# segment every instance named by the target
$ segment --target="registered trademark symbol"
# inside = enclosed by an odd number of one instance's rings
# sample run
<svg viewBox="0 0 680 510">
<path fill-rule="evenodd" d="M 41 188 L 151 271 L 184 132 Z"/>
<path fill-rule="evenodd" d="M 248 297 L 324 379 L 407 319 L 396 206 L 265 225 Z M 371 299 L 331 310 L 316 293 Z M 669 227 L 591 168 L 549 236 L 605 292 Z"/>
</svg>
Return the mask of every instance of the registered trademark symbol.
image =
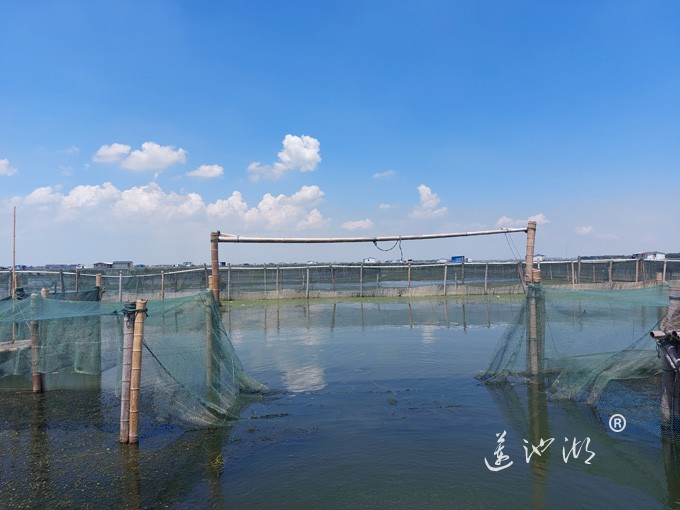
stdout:
<svg viewBox="0 0 680 510">
<path fill-rule="evenodd" d="M 612 431 L 616 433 L 622 432 L 626 427 L 626 421 L 625 417 L 621 414 L 615 414 L 610 417 L 609 422 L 609 426 Z"/>
</svg>

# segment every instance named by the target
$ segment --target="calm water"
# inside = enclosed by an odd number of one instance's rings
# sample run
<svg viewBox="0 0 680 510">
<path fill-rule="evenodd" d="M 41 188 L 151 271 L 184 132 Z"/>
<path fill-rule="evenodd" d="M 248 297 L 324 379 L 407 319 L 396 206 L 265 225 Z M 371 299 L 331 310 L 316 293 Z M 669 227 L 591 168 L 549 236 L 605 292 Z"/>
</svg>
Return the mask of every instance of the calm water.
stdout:
<svg viewBox="0 0 680 510">
<path fill-rule="evenodd" d="M 139 448 L 118 446 L 116 398 L 99 392 L 53 392 L 37 397 L 25 393 L 0 395 L 0 506 L 8 508 L 130 507 L 215 508 L 665 508 L 680 498 L 680 468 L 674 448 L 657 437 L 636 433 L 634 425 L 618 435 L 607 429 L 609 415 L 572 403 L 548 401 L 540 385 L 483 386 L 473 377 L 485 369 L 500 337 L 518 317 L 521 302 L 508 298 L 472 301 L 434 299 L 405 301 L 283 303 L 235 305 L 225 308 L 223 320 L 245 368 L 257 379 L 282 392 L 249 404 L 230 429 L 186 431 L 144 419 Z M 494 466 L 497 435 L 504 432 L 505 469 L 492 473 L 484 463 Z M 527 464 L 523 444 L 551 438 L 555 441 Z M 563 446 L 590 439 L 578 457 L 563 458 Z M 656 391 L 654 380 L 629 391 Z M 585 449 L 596 454 L 589 465 Z"/>
</svg>

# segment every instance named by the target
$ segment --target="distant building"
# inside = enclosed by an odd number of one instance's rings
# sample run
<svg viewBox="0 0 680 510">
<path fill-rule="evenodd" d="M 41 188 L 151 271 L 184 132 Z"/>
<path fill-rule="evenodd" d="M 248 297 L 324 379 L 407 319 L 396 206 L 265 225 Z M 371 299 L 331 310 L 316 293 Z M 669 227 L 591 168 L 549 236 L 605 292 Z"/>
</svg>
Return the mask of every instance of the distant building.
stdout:
<svg viewBox="0 0 680 510">
<path fill-rule="evenodd" d="M 643 252 L 635 254 L 634 257 L 639 260 L 648 260 L 653 261 L 655 260 L 660 261 L 665 260 L 666 256 L 665 253 L 658 252 L 654 251 L 647 252 Z"/>
<path fill-rule="evenodd" d="M 93 268 L 96 269 L 109 269 L 113 267 L 113 263 L 109 262 L 98 262 L 93 264 Z"/>
<path fill-rule="evenodd" d="M 112 268 L 115 269 L 130 269 L 134 266 L 132 261 L 113 261 L 112 264 Z"/>
<path fill-rule="evenodd" d="M 545 256 L 541 254 L 535 254 L 533 257 L 533 262 L 535 263 L 539 263 L 544 261 L 545 260 Z"/>
</svg>

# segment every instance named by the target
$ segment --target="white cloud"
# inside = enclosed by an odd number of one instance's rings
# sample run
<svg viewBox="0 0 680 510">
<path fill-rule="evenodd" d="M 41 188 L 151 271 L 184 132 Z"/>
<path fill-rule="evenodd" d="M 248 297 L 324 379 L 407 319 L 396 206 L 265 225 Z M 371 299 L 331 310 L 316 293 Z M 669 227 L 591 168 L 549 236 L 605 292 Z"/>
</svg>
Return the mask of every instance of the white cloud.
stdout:
<svg viewBox="0 0 680 510">
<path fill-rule="evenodd" d="M 17 173 L 17 169 L 10 166 L 9 163 L 8 159 L 0 159 L 0 176 L 9 176 L 14 175 Z"/>
<path fill-rule="evenodd" d="M 201 165 L 196 169 L 185 174 L 190 177 L 194 177 L 204 179 L 210 179 L 220 177 L 223 175 L 224 170 L 222 166 L 214 164 L 216 165 Z"/>
<path fill-rule="evenodd" d="M 161 170 L 175 164 L 185 162 L 187 153 L 184 149 L 171 146 L 161 146 L 154 142 L 146 142 L 141 145 L 141 150 L 135 150 L 130 153 L 128 157 L 123 160 L 121 164 L 123 168 L 137 172 L 148 170 Z"/>
<path fill-rule="evenodd" d="M 61 194 L 54 191 L 52 187 L 47 186 L 45 187 L 41 187 L 34 190 L 23 199 L 23 204 L 34 205 L 40 205 L 51 204 L 59 202 L 62 198 Z"/>
<path fill-rule="evenodd" d="M 380 203 L 382 204 L 379 204 L 378 208 L 382 210 L 387 210 L 392 209 L 397 207 L 396 205 L 384 203 Z"/>
<path fill-rule="evenodd" d="M 259 162 L 253 162 L 248 166 L 248 170 L 251 180 L 256 181 L 263 179 L 277 179 L 283 176 L 285 172 L 298 169 L 303 172 L 314 171 L 321 160 L 320 153 L 320 144 L 318 140 L 312 137 L 306 135 L 298 136 L 287 134 L 282 142 L 283 148 L 277 155 L 280 160 L 270 165 L 263 165 Z"/>
<path fill-rule="evenodd" d="M 303 186 L 299 191 L 290 196 L 281 194 L 275 197 L 267 192 L 256 207 L 249 208 L 239 191 L 235 191 L 227 200 L 220 200 L 208 205 L 206 209 L 209 216 L 224 218 L 231 218 L 242 221 L 246 227 L 262 227 L 281 230 L 288 228 L 304 229 L 315 228 L 328 224 L 316 207 L 323 199 L 324 194 L 318 186 Z"/>
<path fill-rule="evenodd" d="M 120 167 L 136 172 L 141 172 L 147 170 L 162 170 L 172 165 L 185 162 L 187 153 L 184 149 L 171 146 L 162 146 L 154 142 L 149 141 L 142 144 L 141 149 L 131 151 L 131 146 L 123 144 L 117 143 L 108 146 L 103 144 L 91 159 L 98 163 L 120 163 Z"/>
<path fill-rule="evenodd" d="M 584 236 L 587 235 L 593 234 L 594 230 L 595 229 L 591 226 L 583 226 L 579 227 L 575 227 L 575 230 L 576 234 Z"/>
<path fill-rule="evenodd" d="M 77 146 L 70 146 L 70 147 L 58 151 L 59 154 L 67 154 L 65 155 L 77 154 L 81 151 L 80 150 Z"/>
<path fill-rule="evenodd" d="M 172 218 L 183 218 L 204 212 L 205 206 L 201 197 L 195 193 L 190 193 L 183 195 L 173 192 L 165 193 L 158 184 L 152 182 L 145 186 L 134 187 L 122 192 L 119 198 L 113 206 L 113 210 L 117 215 L 132 218 L 132 215 L 156 216 L 165 220 Z"/>
<path fill-rule="evenodd" d="M 374 173 L 372 178 L 377 179 L 384 179 L 393 177 L 397 173 L 393 170 L 387 170 L 389 171 Z"/>
<path fill-rule="evenodd" d="M 341 228 L 348 230 L 365 230 L 370 228 L 373 226 L 373 222 L 367 218 L 363 220 L 349 221 L 342 223 Z"/>
<path fill-rule="evenodd" d="M 129 154 L 131 147 L 128 145 L 118 143 L 114 143 L 110 145 L 102 145 L 94 155 L 92 161 L 99 163 L 113 163 L 121 161 Z"/>
<path fill-rule="evenodd" d="M 120 197 L 121 191 L 119 190 L 108 181 L 101 185 L 80 185 L 75 187 L 66 195 L 61 198 L 61 206 L 63 210 L 70 210 L 95 207 L 100 206 L 107 202 L 112 202 Z"/>
<path fill-rule="evenodd" d="M 423 184 L 422 184 L 417 187 L 420 197 L 420 203 L 410 212 L 410 217 L 418 219 L 426 219 L 439 217 L 443 215 L 447 212 L 447 207 L 437 208 L 441 200 L 436 193 L 433 193 L 429 187 Z"/>
<path fill-rule="evenodd" d="M 525 219 L 514 219 L 507 216 L 503 216 L 497 221 L 496 225 L 501 228 L 517 228 L 526 227 L 529 221 L 535 221 L 537 225 L 549 223 L 549 221 L 542 212 L 541 213 L 528 217 L 530 218 Z"/>
</svg>

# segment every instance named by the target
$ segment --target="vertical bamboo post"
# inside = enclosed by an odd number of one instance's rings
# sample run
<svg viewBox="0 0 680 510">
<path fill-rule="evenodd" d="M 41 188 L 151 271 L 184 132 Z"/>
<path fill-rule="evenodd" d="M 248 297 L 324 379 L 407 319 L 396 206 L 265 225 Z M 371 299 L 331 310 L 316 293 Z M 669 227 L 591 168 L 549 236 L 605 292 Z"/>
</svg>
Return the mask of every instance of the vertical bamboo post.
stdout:
<svg viewBox="0 0 680 510">
<path fill-rule="evenodd" d="M 444 275 L 443 279 L 444 287 L 444 296 L 448 295 L 447 294 L 447 290 L 448 270 L 448 264 L 446 263 L 444 263 Z"/>
<path fill-rule="evenodd" d="M 12 253 L 12 260 L 11 281 L 10 296 L 14 297 L 16 289 L 16 205 L 13 208 L 13 230 Z"/>
<path fill-rule="evenodd" d="M 332 284 L 332 290 L 334 291 L 336 290 L 335 271 L 333 266 L 331 263 L 330 268 L 330 269 Z"/>
<path fill-rule="evenodd" d="M 60 272 L 60 279 L 61 291 L 62 293 L 65 292 L 65 283 L 63 269 L 61 269 Z"/>
<path fill-rule="evenodd" d="M 211 248 L 211 268 L 213 277 L 212 280 L 212 289 L 217 305 L 220 306 L 220 286 L 219 263 L 219 239 L 220 231 L 211 232 L 210 236 Z"/>
<path fill-rule="evenodd" d="M 78 292 L 79 292 L 80 282 L 80 269 L 76 269 L 75 276 L 75 291 Z"/>
<path fill-rule="evenodd" d="M 119 271 L 118 297 L 119 302 L 122 302 L 122 271 Z"/>
<path fill-rule="evenodd" d="M 666 283 L 666 278 L 667 264 L 667 260 L 664 259 L 663 268 L 663 273 L 662 282 L 665 283 Z"/>
<path fill-rule="evenodd" d="M 129 434 L 129 443 L 134 444 L 138 443 L 139 423 L 140 386 L 141 380 L 142 353 L 144 330 L 144 323 L 147 301 L 143 299 L 137 299 L 136 303 L 131 362 L 130 401 Z"/>
<path fill-rule="evenodd" d="M 230 301 L 231 299 L 231 265 L 229 262 L 227 272 L 227 300 Z M 219 285 L 219 281 L 218 279 L 218 283 Z"/>
<path fill-rule="evenodd" d="M 163 270 L 161 270 L 161 299 L 164 300 L 165 298 L 165 271 Z"/>
<path fill-rule="evenodd" d="M 206 381 L 207 395 L 211 395 L 212 380 L 213 376 L 212 370 L 213 362 L 212 358 L 213 356 L 212 349 L 213 343 L 212 339 L 213 333 L 213 328 L 212 311 L 210 305 L 207 303 L 205 312 L 206 330 L 206 335 L 205 340 L 206 344 Z"/>
<path fill-rule="evenodd" d="M 310 273 L 310 269 L 308 265 L 306 268 L 305 288 L 305 291 L 306 299 L 309 299 L 309 287 Z"/>
<path fill-rule="evenodd" d="M 574 262 L 572 259 L 571 264 L 571 273 L 572 287 L 574 287 L 576 282 L 575 281 L 575 273 Z"/>
<path fill-rule="evenodd" d="M 120 426 L 120 435 L 119 439 L 120 443 L 128 443 L 129 439 L 130 425 L 130 395 L 131 377 L 132 355 L 134 324 L 134 313 L 135 303 L 130 303 L 124 308 L 123 331 L 123 352 L 121 382 L 121 403 Z"/>
<path fill-rule="evenodd" d="M 639 268 L 640 262 L 639 260 L 635 262 L 635 282 L 637 283 L 639 280 Z"/>
<path fill-rule="evenodd" d="M 465 257 L 463 257 L 461 263 L 461 285 L 465 285 Z"/>
<path fill-rule="evenodd" d="M 582 281 L 582 261 L 581 256 L 578 256 L 577 261 L 578 272 L 577 281 L 580 284 Z"/>
<path fill-rule="evenodd" d="M 38 322 L 36 320 L 32 320 L 29 325 L 31 337 L 31 351 L 32 373 L 32 387 L 33 393 L 43 393 L 43 381 L 42 374 L 40 370 L 40 354 Z M 36 315 L 38 304 L 37 302 L 38 296 L 34 295 L 31 295 L 30 307 L 32 315 Z"/>
<path fill-rule="evenodd" d="M 487 294 L 488 290 L 488 263 L 486 263 L 485 266 L 484 285 L 484 294 Z"/>
<path fill-rule="evenodd" d="M 264 288 L 265 294 L 267 291 L 267 268 L 266 264 L 263 264 L 263 278 Z"/>
<path fill-rule="evenodd" d="M 360 267 L 360 297 L 363 297 L 363 261 Z"/>
<path fill-rule="evenodd" d="M 529 221 L 527 229 L 526 261 L 525 274 L 525 282 L 528 284 L 533 283 L 533 262 L 535 245 L 536 225 L 536 221 Z"/>
<path fill-rule="evenodd" d="M 277 265 L 276 270 L 276 286 L 277 300 L 280 296 L 280 267 L 281 266 Z"/>
<path fill-rule="evenodd" d="M 411 263 L 409 260 L 408 264 L 407 283 L 407 288 L 411 289 Z"/>
<path fill-rule="evenodd" d="M 98 273 L 95 276 L 95 286 L 98 290 L 98 300 L 101 300 L 103 292 L 102 283 L 102 274 Z"/>
<path fill-rule="evenodd" d="M 613 282 L 613 260 L 610 260 L 609 262 L 608 273 L 608 280 L 609 284 L 612 284 Z"/>
</svg>

